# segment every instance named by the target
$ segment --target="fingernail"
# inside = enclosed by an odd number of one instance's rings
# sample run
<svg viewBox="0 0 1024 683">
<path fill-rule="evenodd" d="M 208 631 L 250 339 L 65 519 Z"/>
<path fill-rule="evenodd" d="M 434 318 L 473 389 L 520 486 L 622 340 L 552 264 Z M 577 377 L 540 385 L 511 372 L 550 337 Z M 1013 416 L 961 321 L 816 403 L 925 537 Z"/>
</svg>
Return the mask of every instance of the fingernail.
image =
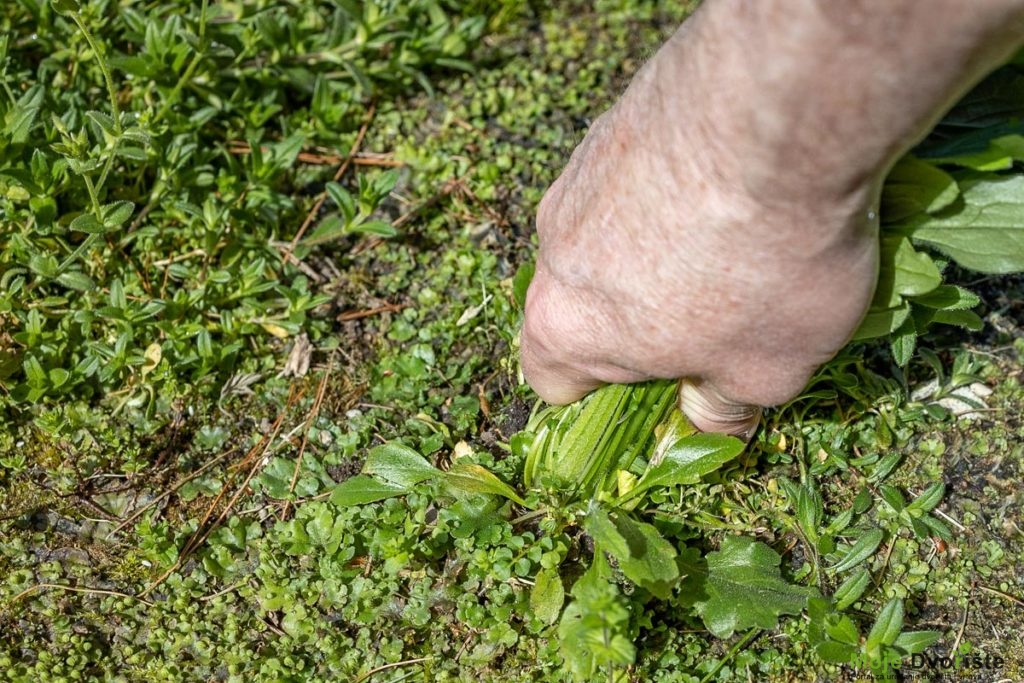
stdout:
<svg viewBox="0 0 1024 683">
<path fill-rule="evenodd" d="M 725 397 L 709 384 L 685 379 L 680 382 L 679 393 L 679 406 L 695 426 L 702 431 L 728 434 L 750 441 L 759 426 L 762 410 L 760 406 L 735 402 Z"/>
</svg>

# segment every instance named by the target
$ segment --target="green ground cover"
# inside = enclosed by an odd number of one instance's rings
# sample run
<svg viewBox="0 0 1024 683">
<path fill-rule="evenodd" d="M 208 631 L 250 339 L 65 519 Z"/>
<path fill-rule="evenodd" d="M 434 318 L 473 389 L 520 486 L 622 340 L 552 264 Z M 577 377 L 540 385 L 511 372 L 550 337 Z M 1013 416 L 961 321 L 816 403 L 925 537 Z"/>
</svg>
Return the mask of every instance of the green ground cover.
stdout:
<svg viewBox="0 0 1024 683">
<path fill-rule="evenodd" d="M 594 581 L 593 531 L 557 514 L 533 515 L 499 497 L 455 495 L 437 479 L 411 483 L 407 494 L 363 505 L 341 505 L 333 493 L 384 446 L 410 448 L 443 472 L 480 465 L 524 495 L 524 452 L 510 444 L 535 406 L 516 374 L 515 338 L 523 280 L 518 268 L 532 258 L 532 209 L 588 125 L 691 7 L 630 0 L 542 7 L 506 0 L 378 2 L 17 2 L 0 7 L 0 529 L 0 673 L 10 681 L 109 680 L 567 681 L 577 679 L 646 681 L 861 680 L 871 673 L 827 661 L 910 643 L 915 631 L 930 658 L 956 652 L 1004 659 L 977 680 L 1021 678 L 1024 580 L 1022 501 L 1022 280 L 944 269 L 944 278 L 977 291 L 985 329 L 971 334 L 940 325 L 918 339 L 931 321 L 966 324 L 959 295 L 935 305 L 938 266 L 921 265 L 910 288 L 889 287 L 875 318 L 891 344 L 855 344 L 821 372 L 804 397 L 772 413 L 748 451 L 691 484 L 652 493 L 641 513 L 691 561 L 689 576 L 658 599 L 626 578 L 615 560 Z M 1020 149 L 955 142 L 1023 114 L 1021 77 L 1013 69 L 981 93 L 990 121 L 959 108 L 921 152 L 931 159 L 958 158 L 965 171 L 905 175 L 906 194 L 890 194 L 889 216 L 979 200 L 978 174 L 1016 185 Z M 708 584 L 693 583 L 701 561 L 717 566 L 747 550 L 760 571 L 736 582 L 745 591 L 771 575 L 774 593 L 749 600 L 753 609 L 793 590 L 804 596 L 796 611 L 708 626 Z M 582 620 L 567 619 L 554 593 L 563 598 Z"/>
</svg>

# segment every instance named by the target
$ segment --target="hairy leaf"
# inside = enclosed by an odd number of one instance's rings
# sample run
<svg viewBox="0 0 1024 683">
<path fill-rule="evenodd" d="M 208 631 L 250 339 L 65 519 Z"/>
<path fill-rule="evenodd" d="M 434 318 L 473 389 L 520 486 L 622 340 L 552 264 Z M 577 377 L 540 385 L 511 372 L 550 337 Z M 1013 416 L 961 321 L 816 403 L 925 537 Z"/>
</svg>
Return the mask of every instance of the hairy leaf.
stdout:
<svg viewBox="0 0 1024 683">
<path fill-rule="evenodd" d="M 840 572 L 845 571 L 852 568 L 872 555 L 877 549 L 884 538 L 884 532 L 880 529 L 874 529 L 865 533 L 849 548 L 841 561 L 833 567 L 833 571 Z"/>
<path fill-rule="evenodd" d="M 781 557 L 766 545 L 746 537 L 729 536 L 724 539 L 720 550 L 707 555 L 708 574 L 705 584 L 707 599 L 696 602 L 696 609 L 708 629 L 717 637 L 724 638 L 731 636 L 735 631 L 756 627 L 768 629 L 776 627 L 780 614 L 797 614 L 805 608 L 808 599 L 818 594 L 814 588 L 790 584 L 782 576 L 779 569 Z"/>
<path fill-rule="evenodd" d="M 866 639 L 866 648 L 869 653 L 876 651 L 882 646 L 890 646 L 894 644 L 902 630 L 904 613 L 902 600 L 893 598 L 882 609 Z"/>
</svg>

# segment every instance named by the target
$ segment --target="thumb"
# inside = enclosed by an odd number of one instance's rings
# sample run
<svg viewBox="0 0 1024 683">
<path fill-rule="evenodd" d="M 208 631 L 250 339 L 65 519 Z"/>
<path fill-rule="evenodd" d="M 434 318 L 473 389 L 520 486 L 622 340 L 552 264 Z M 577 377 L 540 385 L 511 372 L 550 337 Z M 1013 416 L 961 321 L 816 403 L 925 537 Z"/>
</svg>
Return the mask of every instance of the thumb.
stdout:
<svg viewBox="0 0 1024 683">
<path fill-rule="evenodd" d="M 699 430 L 707 432 L 716 432 L 736 436 L 749 441 L 758 427 L 761 415 L 761 407 L 733 401 L 724 396 L 710 383 L 687 379 L 680 381 L 679 396 L 679 404 L 682 411 Z"/>
</svg>

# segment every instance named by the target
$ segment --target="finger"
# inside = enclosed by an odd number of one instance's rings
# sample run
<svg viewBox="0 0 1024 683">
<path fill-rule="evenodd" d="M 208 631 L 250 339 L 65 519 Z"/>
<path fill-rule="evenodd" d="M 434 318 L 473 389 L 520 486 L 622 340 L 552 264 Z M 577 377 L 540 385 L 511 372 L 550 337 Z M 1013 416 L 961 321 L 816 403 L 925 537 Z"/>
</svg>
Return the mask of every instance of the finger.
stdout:
<svg viewBox="0 0 1024 683">
<path fill-rule="evenodd" d="M 680 382 L 679 397 L 680 409 L 700 431 L 723 433 L 739 437 L 749 441 L 758 427 L 762 411 L 759 406 L 732 401 L 721 393 L 710 383 L 684 379 Z"/>
<path fill-rule="evenodd" d="M 547 402 L 560 405 L 574 402 L 602 384 L 578 362 L 582 352 L 577 346 L 584 336 L 578 331 L 574 335 L 565 329 L 577 313 L 565 304 L 557 286 L 540 263 L 527 293 L 523 327 L 520 336 L 520 363 L 524 378 L 540 397 Z"/>
<path fill-rule="evenodd" d="M 557 405 L 564 405 L 578 400 L 591 391 L 599 387 L 602 383 L 586 373 L 563 364 L 550 361 L 550 354 L 543 353 L 544 343 L 536 335 L 528 334 L 525 324 L 520 339 L 520 362 L 524 379 L 544 401 Z"/>
</svg>

